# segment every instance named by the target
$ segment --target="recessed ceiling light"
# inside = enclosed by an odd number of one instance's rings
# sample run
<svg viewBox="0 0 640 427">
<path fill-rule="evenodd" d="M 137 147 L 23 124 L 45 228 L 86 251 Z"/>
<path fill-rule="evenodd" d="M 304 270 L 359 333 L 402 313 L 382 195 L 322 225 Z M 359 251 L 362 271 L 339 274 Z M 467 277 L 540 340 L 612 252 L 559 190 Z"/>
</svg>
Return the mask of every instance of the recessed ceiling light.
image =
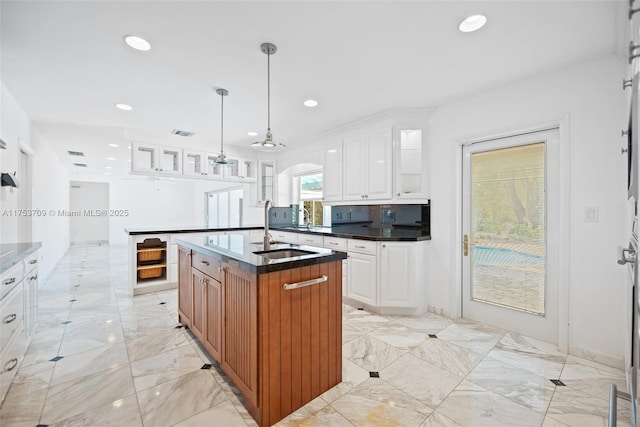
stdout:
<svg viewBox="0 0 640 427">
<path fill-rule="evenodd" d="M 116 159 L 112 157 L 108 157 L 107 160 L 114 160 Z"/>
<path fill-rule="evenodd" d="M 259 134 L 256 132 L 250 131 L 249 133 L 248 131 L 248 136 L 256 136 Z"/>
<path fill-rule="evenodd" d="M 315 107 L 319 104 L 318 103 L 316 100 L 312 99 L 308 99 L 304 101 L 304 105 L 308 107 Z"/>
<path fill-rule="evenodd" d="M 104 175 L 110 175 L 110 173 L 109 172 L 105 172 Z"/>
<path fill-rule="evenodd" d="M 475 31 L 480 29 L 486 24 L 487 20 L 486 16 L 482 15 L 472 15 L 463 20 L 459 25 L 459 30 L 466 33 Z"/>
<path fill-rule="evenodd" d="M 108 145 L 111 147 L 119 147 L 119 145 L 118 144 L 114 144 L 112 143 Z"/>
<path fill-rule="evenodd" d="M 146 51 L 150 50 L 151 46 L 149 42 L 142 38 L 137 36 L 131 35 L 125 35 L 124 38 L 125 43 L 132 48 L 141 51 Z"/>
<path fill-rule="evenodd" d="M 108 169 L 112 169 L 112 167 L 111 166 L 107 166 L 104 168 Z"/>
<path fill-rule="evenodd" d="M 133 109 L 131 105 L 121 103 L 117 103 L 116 105 L 115 103 L 115 107 L 121 110 L 127 111 L 131 111 Z"/>
</svg>

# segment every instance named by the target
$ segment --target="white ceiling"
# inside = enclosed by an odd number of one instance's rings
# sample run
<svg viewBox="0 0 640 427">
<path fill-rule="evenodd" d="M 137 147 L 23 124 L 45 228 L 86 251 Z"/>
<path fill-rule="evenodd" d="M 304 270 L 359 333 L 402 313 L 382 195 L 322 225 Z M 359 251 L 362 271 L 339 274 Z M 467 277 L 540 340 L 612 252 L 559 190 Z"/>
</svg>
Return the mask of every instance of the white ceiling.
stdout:
<svg viewBox="0 0 640 427">
<path fill-rule="evenodd" d="M 467 1 L 384 1 L 217 2 L 213 1 L 1 1 L 1 79 L 66 165 L 74 161 L 65 150 L 85 151 L 90 173 L 126 172 L 129 155 L 124 130 L 175 145 L 219 151 L 220 98 L 212 88 L 224 87 L 231 93 L 225 99 L 225 143 L 246 148 L 255 140 L 264 138 L 266 127 L 266 56 L 258 48 L 263 41 L 277 44 L 278 52 L 271 57 L 273 137 L 293 149 L 305 145 L 318 133 L 391 108 L 437 106 L 460 97 L 620 50 L 620 18 L 627 1 Z M 489 23 L 478 32 L 465 34 L 457 31 L 457 24 L 466 16 L 483 12 Z M 123 43 L 125 33 L 145 37 L 153 46 L 149 52 L 134 51 Z M 196 133 L 192 138 L 173 137 L 168 133 L 175 128 Z M 135 109 L 127 113 L 113 108 L 116 102 L 130 103 Z M 301 103 L 308 98 L 318 99 L 319 106 L 310 110 Z M 248 131 L 260 132 L 258 137 L 247 136 Z"/>
</svg>

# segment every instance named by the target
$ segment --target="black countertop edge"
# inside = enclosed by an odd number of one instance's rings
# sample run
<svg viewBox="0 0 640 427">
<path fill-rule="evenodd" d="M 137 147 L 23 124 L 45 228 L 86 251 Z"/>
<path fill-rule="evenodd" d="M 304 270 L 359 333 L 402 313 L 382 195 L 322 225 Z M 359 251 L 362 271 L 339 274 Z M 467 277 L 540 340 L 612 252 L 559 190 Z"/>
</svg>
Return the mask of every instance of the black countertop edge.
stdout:
<svg viewBox="0 0 640 427">
<path fill-rule="evenodd" d="M 7 255 L 0 257 L 0 274 L 2 274 L 19 263 L 20 263 L 27 257 L 43 246 L 41 242 L 26 242 L 24 243 L 18 243 L 0 244 L 0 255 L 7 253 Z"/>
<path fill-rule="evenodd" d="M 293 258 L 289 261 L 277 260 L 271 263 L 257 265 L 239 256 L 222 253 L 215 249 L 210 247 L 184 240 L 177 239 L 177 244 L 220 260 L 224 262 L 229 262 L 231 261 L 239 263 L 240 268 L 251 273 L 258 274 L 262 274 L 295 268 L 306 266 L 321 264 L 334 261 L 342 260 L 347 258 L 347 254 L 339 251 L 325 250 L 322 254 L 301 256 Z M 292 248 L 306 250 L 318 250 L 318 248 L 303 245 L 287 244 L 281 244 L 279 245 L 273 245 L 273 248 Z M 259 260 L 263 257 L 256 256 Z"/>
<path fill-rule="evenodd" d="M 213 232 L 236 231 L 259 229 L 263 229 L 263 227 L 257 226 L 222 228 L 212 228 L 201 226 L 185 226 L 183 227 L 168 227 L 160 229 L 158 228 L 133 228 L 129 229 L 125 228 L 124 232 L 130 235 L 164 234 L 177 234 L 190 233 Z"/>
<path fill-rule="evenodd" d="M 363 228 L 363 232 L 359 233 L 354 231 L 336 231 L 334 227 L 317 227 L 308 229 L 289 226 L 285 227 L 281 227 L 275 226 L 270 229 L 276 230 L 306 234 L 311 234 L 352 239 L 360 240 L 379 241 L 420 241 L 431 240 L 431 235 L 423 233 L 419 231 L 412 232 L 405 229 L 401 231 L 391 229 L 388 236 L 378 234 L 371 229 Z M 370 233 L 365 233 L 366 229 Z"/>
</svg>

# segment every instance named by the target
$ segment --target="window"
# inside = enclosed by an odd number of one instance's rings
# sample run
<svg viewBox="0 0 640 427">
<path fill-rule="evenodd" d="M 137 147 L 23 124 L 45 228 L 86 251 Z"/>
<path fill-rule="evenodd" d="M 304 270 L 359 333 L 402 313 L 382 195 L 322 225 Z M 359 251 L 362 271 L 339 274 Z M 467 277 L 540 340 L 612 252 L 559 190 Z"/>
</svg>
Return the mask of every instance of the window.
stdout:
<svg viewBox="0 0 640 427">
<path fill-rule="evenodd" d="M 322 173 L 313 173 L 315 174 L 303 175 L 300 176 L 300 205 L 302 211 L 300 215 L 299 224 L 307 224 L 308 220 L 312 225 L 323 226 L 323 214 L 322 197 L 323 193 L 322 178 Z"/>
<path fill-rule="evenodd" d="M 238 227 L 242 225 L 243 201 L 243 189 L 225 189 L 227 190 L 214 191 L 205 193 L 205 222 L 209 228 L 219 228 Z"/>
</svg>

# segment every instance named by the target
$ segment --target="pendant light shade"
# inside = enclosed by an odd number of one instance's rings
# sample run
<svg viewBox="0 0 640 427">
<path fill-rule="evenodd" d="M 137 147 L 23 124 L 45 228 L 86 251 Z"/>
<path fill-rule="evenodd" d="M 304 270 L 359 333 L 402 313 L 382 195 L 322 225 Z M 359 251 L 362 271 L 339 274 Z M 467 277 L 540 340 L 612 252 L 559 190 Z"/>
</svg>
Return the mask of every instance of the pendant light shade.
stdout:
<svg viewBox="0 0 640 427">
<path fill-rule="evenodd" d="M 225 89 L 220 88 L 215 91 L 221 98 L 221 130 L 220 149 L 220 153 L 214 160 L 214 164 L 220 164 L 224 165 L 231 164 L 227 157 L 224 153 L 223 143 L 224 129 L 224 97 L 230 93 Z"/>
<path fill-rule="evenodd" d="M 252 144 L 252 148 L 261 151 L 279 151 L 287 147 L 282 143 L 274 142 L 270 126 L 270 56 L 276 53 L 277 47 L 271 43 L 264 43 L 259 47 L 263 53 L 267 55 L 267 87 L 268 121 L 268 125 L 265 139 L 262 141 L 257 141 Z"/>
</svg>

